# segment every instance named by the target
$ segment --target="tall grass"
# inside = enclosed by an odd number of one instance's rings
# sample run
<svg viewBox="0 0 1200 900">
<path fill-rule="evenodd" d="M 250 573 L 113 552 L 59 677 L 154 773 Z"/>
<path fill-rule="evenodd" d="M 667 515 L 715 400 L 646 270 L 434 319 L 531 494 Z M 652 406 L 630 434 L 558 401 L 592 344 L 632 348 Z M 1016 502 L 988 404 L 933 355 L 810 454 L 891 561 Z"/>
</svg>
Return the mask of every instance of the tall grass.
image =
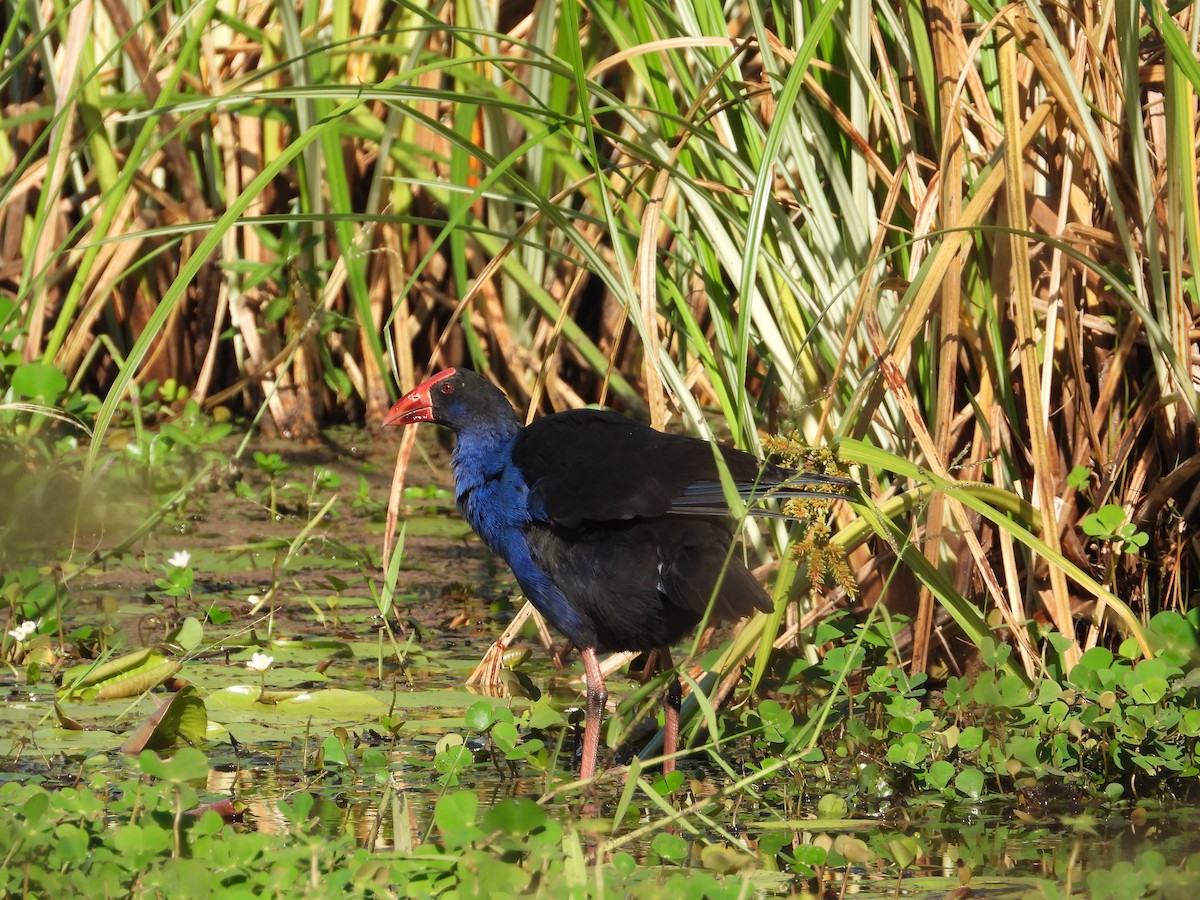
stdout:
<svg viewBox="0 0 1200 900">
<path fill-rule="evenodd" d="M 839 528 L 865 515 L 879 537 L 849 543 L 867 603 L 885 599 L 913 615 L 911 665 L 924 670 L 949 619 L 976 640 L 992 626 L 1013 641 L 1025 672 L 1070 664 L 1084 648 L 1133 633 L 1159 610 L 1186 610 L 1196 585 L 1197 144 L 1198 18 L 1192 9 L 1120 0 L 1116 4 L 791 3 L 387 4 L 256 5 L 238 1 L 4 4 L 0 39 L 0 371 L 7 384 L 39 362 L 65 374 L 70 388 L 39 399 L 67 404 L 71 392 L 96 392 L 96 445 L 133 384 L 176 379 L 209 405 L 237 405 L 287 434 L 305 435 L 336 418 L 377 423 L 391 396 L 429 367 L 464 360 L 491 371 L 517 401 L 552 410 L 600 400 L 648 416 L 656 426 L 723 431 L 756 450 L 761 426 L 840 447 L 846 461 L 865 463 L 873 506 L 837 512 Z"/>
</svg>

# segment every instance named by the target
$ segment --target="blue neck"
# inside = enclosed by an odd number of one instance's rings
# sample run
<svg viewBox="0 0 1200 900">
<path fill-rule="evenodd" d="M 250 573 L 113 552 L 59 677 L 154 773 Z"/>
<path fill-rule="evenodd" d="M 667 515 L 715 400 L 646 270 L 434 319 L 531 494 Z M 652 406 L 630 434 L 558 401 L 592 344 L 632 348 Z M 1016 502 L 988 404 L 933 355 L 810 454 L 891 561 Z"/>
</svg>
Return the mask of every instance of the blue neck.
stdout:
<svg viewBox="0 0 1200 900">
<path fill-rule="evenodd" d="M 475 423 L 459 432 L 451 460 L 455 475 L 456 498 L 462 508 L 464 496 L 490 482 L 498 481 L 511 462 L 512 448 L 522 427 L 515 414 L 510 411 L 510 415 Z M 472 518 L 471 525 L 477 525 Z"/>
</svg>

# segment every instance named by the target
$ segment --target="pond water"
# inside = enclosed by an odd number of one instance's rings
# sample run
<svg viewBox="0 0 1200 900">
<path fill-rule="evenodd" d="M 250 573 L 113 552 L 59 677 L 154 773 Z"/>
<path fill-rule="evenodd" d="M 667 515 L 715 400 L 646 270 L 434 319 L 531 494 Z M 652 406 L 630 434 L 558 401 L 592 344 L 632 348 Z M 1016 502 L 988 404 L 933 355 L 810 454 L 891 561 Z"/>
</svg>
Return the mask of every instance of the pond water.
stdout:
<svg viewBox="0 0 1200 900">
<path fill-rule="evenodd" d="M 495 761 L 487 738 L 464 727 L 464 714 L 487 695 L 464 688 L 467 676 L 520 605 L 514 583 L 452 511 L 444 453 L 413 466 L 406 503 L 403 558 L 388 629 L 379 613 L 380 559 L 394 446 L 343 432 L 316 448 L 265 446 L 241 463 L 213 466 L 197 491 L 172 504 L 173 493 L 198 467 L 159 484 L 118 479 L 90 502 L 82 531 L 73 531 L 65 508 L 40 511 L 25 533 L 9 533 L 3 555 L 10 603 L 21 571 L 33 592 L 53 587 L 42 618 L 61 615 L 56 633 L 32 642 L 25 657 L 0 671 L 0 781 L 36 777 L 48 785 L 71 783 L 81 772 L 123 771 L 121 744 L 158 703 L 154 696 L 136 693 L 119 699 L 63 698 L 56 711 L 51 676 L 80 660 L 60 658 L 53 648 L 64 645 L 93 656 L 167 645 L 182 664 L 179 672 L 205 699 L 209 723 L 206 751 L 214 766 L 206 790 L 215 797 L 232 794 L 244 803 L 243 827 L 268 831 L 287 828 L 279 802 L 302 790 L 319 797 L 312 815 L 329 834 L 352 833 L 379 849 L 429 833 L 433 804 L 457 783 L 476 791 L 484 808 L 510 797 L 542 798 L 572 781 L 577 729 L 548 728 L 537 733 L 558 762 L 549 772 L 530 761 Z M 782 783 L 733 793 L 682 826 L 684 864 L 713 839 L 784 847 L 833 846 L 846 834 L 899 847 L 909 838 L 920 851 L 889 875 L 874 866 L 846 866 L 835 885 L 866 896 L 923 895 L 948 892 L 968 880 L 976 896 L 1015 897 L 1053 885 L 1069 893 L 1097 869 L 1144 886 L 1145 867 L 1200 868 L 1198 810 L 1164 801 L 1091 808 L 1062 795 L 1039 798 L 986 794 L 970 807 L 933 797 L 869 799 L 852 764 L 846 771 L 793 769 Z M 628 801 L 621 779 L 607 779 L 592 792 L 563 791 L 550 807 L 640 860 L 659 861 L 650 842 L 667 808 L 685 809 L 729 789 L 735 774 L 700 759 L 682 763 L 683 785 L 668 802 Z M 534 650 L 506 704 L 520 713 L 541 693 L 563 714 L 581 701 L 577 659 L 557 671 L 529 629 L 520 641 Z M 480 761 L 449 779 L 436 762 L 439 752 L 464 739 Z M 818 801 L 831 792 L 849 798 L 847 819 L 813 821 Z M 355 752 L 374 747 L 382 765 L 333 764 L 334 743 Z M 615 703 L 638 689 L 636 682 L 614 675 L 609 685 Z M 180 649 L 181 626 L 191 620 L 203 633 Z M 247 668 L 256 652 L 273 657 L 265 672 Z M 40 678 L 29 684 L 29 662 L 39 665 Z M 791 876 L 781 871 L 776 888 L 786 888 Z M 1183 890 L 1200 886 L 1179 875 Z M 86 730 L 63 729 L 64 718 Z"/>
</svg>

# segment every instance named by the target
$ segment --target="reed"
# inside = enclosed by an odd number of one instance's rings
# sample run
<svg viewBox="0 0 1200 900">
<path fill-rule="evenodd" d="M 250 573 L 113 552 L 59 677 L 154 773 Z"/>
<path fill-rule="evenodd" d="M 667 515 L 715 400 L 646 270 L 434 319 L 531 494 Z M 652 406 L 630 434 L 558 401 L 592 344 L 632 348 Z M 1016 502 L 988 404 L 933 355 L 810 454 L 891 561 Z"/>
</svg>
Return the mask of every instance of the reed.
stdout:
<svg viewBox="0 0 1200 900">
<path fill-rule="evenodd" d="M 994 7 L 986 2 L 736 4 L 597 0 L 588 4 L 257 3 L 7 3 L 0 14 L 0 361 L 10 424 L 27 399 L 94 414 L 97 448 L 121 401 L 142 384 L 172 380 L 209 407 L 231 406 L 298 437 L 338 420 L 377 422 L 396 391 L 431 366 L 468 360 L 542 411 L 601 401 L 644 412 L 656 425 L 723 432 L 756 449 L 762 427 L 841 447 L 846 460 L 865 462 L 876 511 L 917 484 L 937 486 L 850 550 L 866 600 L 913 595 L 913 667 L 925 669 L 942 622 L 964 603 L 995 613 L 1031 676 L 1045 664 L 1044 635 L 1057 629 L 1053 666 L 1163 610 L 1185 611 L 1196 586 L 1197 157 L 1200 16 L 1155 1 Z M 1025 518 L 966 502 L 960 482 L 985 483 L 1036 510 Z M 864 510 L 837 512 L 843 530 Z"/>
</svg>

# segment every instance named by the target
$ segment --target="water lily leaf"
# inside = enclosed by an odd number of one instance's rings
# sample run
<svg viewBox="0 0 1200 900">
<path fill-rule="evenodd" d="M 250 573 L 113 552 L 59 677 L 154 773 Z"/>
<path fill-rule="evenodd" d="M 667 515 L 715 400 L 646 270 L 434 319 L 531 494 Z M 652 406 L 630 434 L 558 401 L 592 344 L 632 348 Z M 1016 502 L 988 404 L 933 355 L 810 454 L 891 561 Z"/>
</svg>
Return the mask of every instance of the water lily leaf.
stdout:
<svg viewBox="0 0 1200 900">
<path fill-rule="evenodd" d="M 115 675 L 141 665 L 155 653 L 152 649 L 146 648 L 103 663 L 88 663 L 72 667 L 64 673 L 64 683 L 76 687 L 86 687 L 100 682 Z"/>
<path fill-rule="evenodd" d="M 185 651 L 195 650 L 201 644 L 203 637 L 203 625 L 195 617 L 187 616 L 173 635 L 174 642 Z"/>
<path fill-rule="evenodd" d="M 172 676 L 182 667 L 180 662 L 169 659 L 157 651 L 146 649 L 119 658 L 98 666 L 77 666 L 67 672 L 64 678 L 65 688 L 58 693 L 59 698 L 107 700 L 136 696 L 153 688 Z"/>
<path fill-rule="evenodd" d="M 174 694 L 160 705 L 157 710 L 141 724 L 122 747 L 123 752 L 133 755 L 145 749 L 166 749 L 180 744 L 195 745 L 205 740 L 207 729 L 207 711 L 195 688 L 188 685 Z"/>
<path fill-rule="evenodd" d="M 119 678 L 113 679 L 99 687 L 94 699 L 102 701 L 132 697 L 150 690 L 175 675 L 181 668 L 181 662 L 161 658 L 152 664 Z"/>
<path fill-rule="evenodd" d="M 115 749 L 119 742 L 118 736 L 111 731 L 100 729 L 81 731 L 69 731 L 56 727 L 35 730 L 33 736 L 39 747 L 47 748 L 54 753 L 60 753 L 68 756 L 76 754 L 87 754 L 97 751 L 105 752 Z M 13 755 L 13 741 L 0 738 L 0 754 Z"/>
<path fill-rule="evenodd" d="M 257 702 L 264 705 L 275 706 L 281 703 L 303 696 L 307 693 L 302 690 L 274 690 L 261 689 L 258 696 Z"/>
<path fill-rule="evenodd" d="M 246 710 L 252 708 L 258 701 L 260 696 L 263 692 L 261 686 L 240 684 L 227 687 L 207 694 L 206 702 L 210 710 Z"/>
<path fill-rule="evenodd" d="M 334 659 L 353 659 L 355 654 L 351 644 L 343 641 L 324 639 L 289 639 L 271 641 L 269 652 L 276 658 L 277 662 L 305 666 L 314 665 Z M 377 647 L 372 646 L 372 651 L 377 652 Z"/>
<path fill-rule="evenodd" d="M 388 712 L 388 706 L 372 695 L 360 692 L 337 689 L 315 691 L 298 693 L 275 704 L 278 710 L 306 716 L 323 714 L 341 719 L 367 717 L 377 717 Z"/>
<path fill-rule="evenodd" d="M 235 685 L 209 694 L 207 700 L 210 710 L 244 710 L 267 707 L 287 717 L 300 716 L 318 716 L 337 721 L 368 719 L 376 719 L 389 712 L 389 705 L 370 693 L 337 689 L 326 689 L 310 691 L 265 691 L 258 685 Z"/>
</svg>

